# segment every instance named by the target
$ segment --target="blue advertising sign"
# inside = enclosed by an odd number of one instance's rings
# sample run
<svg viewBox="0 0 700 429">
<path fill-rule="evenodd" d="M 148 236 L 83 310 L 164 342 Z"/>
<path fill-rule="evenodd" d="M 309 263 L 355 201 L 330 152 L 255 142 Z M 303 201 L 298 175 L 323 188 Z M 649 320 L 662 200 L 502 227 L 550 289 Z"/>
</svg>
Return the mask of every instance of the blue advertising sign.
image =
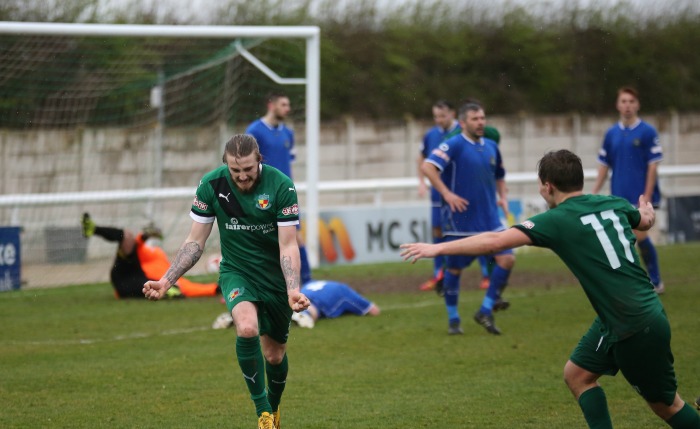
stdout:
<svg viewBox="0 0 700 429">
<path fill-rule="evenodd" d="M 20 288 L 21 282 L 21 263 L 20 240 L 20 227 L 0 227 L 0 291 L 6 291 Z"/>
</svg>

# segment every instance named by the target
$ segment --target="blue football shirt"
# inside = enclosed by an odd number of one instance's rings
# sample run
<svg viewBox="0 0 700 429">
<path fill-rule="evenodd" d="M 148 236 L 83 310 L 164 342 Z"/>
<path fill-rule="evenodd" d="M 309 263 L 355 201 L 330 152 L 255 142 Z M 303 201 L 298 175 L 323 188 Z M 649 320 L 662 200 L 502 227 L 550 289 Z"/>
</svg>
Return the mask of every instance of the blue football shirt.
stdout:
<svg viewBox="0 0 700 429">
<path fill-rule="evenodd" d="M 424 135 L 420 151 L 424 159 L 427 159 L 431 153 L 439 144 L 461 132 L 461 128 L 458 122 L 454 121 L 453 125 L 449 129 L 445 129 L 438 126 L 433 127 Z M 441 197 L 439 192 L 433 188 L 431 188 L 431 201 L 433 207 L 440 207 L 441 201 Z"/>
<path fill-rule="evenodd" d="M 443 173 L 442 178 L 445 183 L 452 192 L 468 200 L 469 204 L 467 210 L 463 212 L 452 212 L 447 204 L 443 202 L 442 207 L 442 229 L 444 235 L 459 236 L 466 236 L 488 231 L 497 231 L 505 229 L 498 215 L 496 181 L 505 178 L 505 173 L 500 152 L 496 143 L 491 140 L 482 138 L 477 142 L 470 141 L 464 134 L 460 134 L 447 140 L 434 149 L 426 161 L 434 165 Z"/>
<path fill-rule="evenodd" d="M 273 166 L 291 178 L 291 164 L 295 158 L 294 133 L 282 123 L 275 127 L 265 123 L 262 119 L 258 119 L 249 125 L 246 130 L 246 134 L 253 135 L 257 141 L 263 158 L 263 163 Z"/>
<path fill-rule="evenodd" d="M 627 199 L 631 203 L 636 206 L 639 198 L 644 192 L 649 164 L 660 162 L 663 157 L 662 149 L 656 129 L 646 122 L 640 120 L 630 127 L 626 127 L 621 123 L 617 123 L 606 132 L 603 143 L 598 155 L 598 161 L 612 170 L 611 183 L 611 194 Z M 661 197 L 657 179 L 651 201 L 652 205 L 659 206 Z"/>
</svg>

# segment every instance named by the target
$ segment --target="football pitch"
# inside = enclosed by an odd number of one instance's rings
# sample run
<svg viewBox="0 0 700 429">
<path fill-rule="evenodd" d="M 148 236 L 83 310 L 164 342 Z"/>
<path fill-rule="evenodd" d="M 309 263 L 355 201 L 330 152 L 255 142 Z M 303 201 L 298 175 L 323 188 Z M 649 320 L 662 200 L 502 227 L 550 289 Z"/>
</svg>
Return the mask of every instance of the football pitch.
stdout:
<svg viewBox="0 0 700 429">
<path fill-rule="evenodd" d="M 579 408 L 562 380 L 562 368 L 570 353 L 595 316 L 583 292 L 552 252 L 533 249 L 519 253 L 511 284 L 505 295 L 512 307 L 496 317 L 504 336 L 490 336 L 470 319 L 483 297 L 483 291 L 464 287 L 459 301 L 465 335 L 448 337 L 444 303 L 435 293 L 418 291 L 416 280 L 431 270 L 431 262 L 328 268 L 316 272 L 315 277 L 362 283 L 368 275 L 377 288 L 366 294 L 384 310 L 377 318 L 346 316 L 333 320 L 320 320 L 312 330 L 292 327 L 288 349 L 290 371 L 281 409 L 283 428 L 582 428 L 586 425 Z M 210 329 L 214 318 L 226 308 L 215 298 L 163 301 L 115 300 L 109 284 L 0 292 L 0 399 L 0 428 L 255 428 L 254 409 L 236 361 L 234 331 Z M 667 293 L 661 297 L 673 328 L 672 342 L 681 397 L 690 402 L 700 394 L 700 275 L 698 269 L 700 243 L 658 247 Z M 666 428 L 620 375 L 602 378 L 615 428 Z M 404 290 L 381 291 L 382 278 L 405 283 Z M 464 275 L 478 276 L 473 266 Z"/>
</svg>

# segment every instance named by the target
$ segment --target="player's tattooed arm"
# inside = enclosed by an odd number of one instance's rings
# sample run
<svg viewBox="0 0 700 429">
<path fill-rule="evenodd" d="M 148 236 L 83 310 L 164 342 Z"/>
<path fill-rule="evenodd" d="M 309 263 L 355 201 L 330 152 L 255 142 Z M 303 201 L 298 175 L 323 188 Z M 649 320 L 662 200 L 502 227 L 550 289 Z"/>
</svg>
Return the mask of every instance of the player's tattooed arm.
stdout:
<svg viewBox="0 0 700 429">
<path fill-rule="evenodd" d="M 287 288 L 288 293 L 295 290 L 299 290 L 300 286 L 300 275 L 299 270 L 295 268 L 291 256 L 282 254 L 280 258 L 280 263 L 284 277 L 286 282 Z"/>
<path fill-rule="evenodd" d="M 164 276 L 164 278 L 168 281 L 170 285 L 174 285 L 180 277 L 186 273 L 191 268 L 195 265 L 202 255 L 203 249 L 197 242 L 191 241 L 183 244 L 183 245 L 179 250 L 174 261 Z"/>
</svg>

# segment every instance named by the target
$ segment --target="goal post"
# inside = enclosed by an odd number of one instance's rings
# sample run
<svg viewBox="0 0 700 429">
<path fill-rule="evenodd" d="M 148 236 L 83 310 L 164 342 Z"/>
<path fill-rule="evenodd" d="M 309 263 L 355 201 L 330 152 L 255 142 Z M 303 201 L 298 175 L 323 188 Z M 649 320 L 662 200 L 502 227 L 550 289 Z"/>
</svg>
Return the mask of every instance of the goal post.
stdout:
<svg viewBox="0 0 700 429">
<path fill-rule="evenodd" d="M 302 129 L 297 134 L 297 141 L 304 144 L 304 198 L 303 215 L 307 224 L 317 224 L 319 217 L 318 179 L 319 175 L 320 83 L 320 28 L 313 26 L 272 26 L 142 25 L 0 22 L 0 37 L 12 42 L 27 38 L 40 38 L 48 46 L 37 48 L 34 41 L 26 44 L 0 43 L 0 96 L 4 99 L 0 111 L 7 120 L 0 122 L 0 130 L 28 131 L 28 126 L 10 123 L 13 116 L 32 125 L 31 134 L 22 144 L 42 146 L 56 138 L 70 140 L 64 146 L 78 155 L 66 161 L 82 173 L 84 165 L 94 162 L 85 158 L 84 134 L 91 132 L 97 145 L 110 146 L 105 129 L 125 126 L 123 119 L 112 120 L 95 112 L 99 107 L 109 113 L 137 112 L 138 117 L 130 126 L 143 132 L 140 137 L 123 137 L 134 139 L 126 145 L 137 149 L 133 155 L 139 163 L 146 156 L 154 167 L 150 177 L 133 175 L 125 186 L 117 181 L 102 187 L 88 177 L 66 180 L 65 188 L 37 185 L 28 190 L 21 187 L 22 180 L 10 178 L 12 168 L 18 169 L 20 164 L 32 165 L 27 159 L 22 159 L 15 166 L 1 165 L 0 181 L 7 182 L 0 190 L 4 194 L 42 193 L 51 192 L 93 192 L 103 190 L 155 189 L 187 186 L 189 182 L 179 183 L 164 177 L 162 165 L 164 123 L 173 122 L 187 133 L 195 134 L 200 122 L 206 122 L 214 131 L 206 131 L 216 139 L 210 167 L 215 166 L 222 147 L 232 130 L 242 132 L 241 124 L 261 113 L 267 86 L 242 88 L 241 65 L 258 70 L 273 85 L 290 86 L 292 102 L 304 106 Z M 38 70 L 50 61 L 31 63 L 32 58 L 55 56 L 50 49 L 68 50 L 78 42 L 71 41 L 59 46 L 56 39 L 91 40 L 96 50 L 103 49 L 94 59 L 78 55 L 65 67 L 81 79 L 54 90 L 41 101 L 41 115 L 32 111 L 27 94 L 35 95 L 47 81 L 60 81 L 63 76 L 60 70 L 42 72 Z M 177 60 L 194 64 L 153 79 L 153 70 L 144 70 L 141 64 L 112 64 L 106 57 L 112 52 L 132 49 L 144 54 L 183 47 L 189 47 L 190 51 L 178 52 Z M 132 75 L 132 81 L 111 87 L 103 81 L 104 76 L 91 74 L 89 61 L 102 61 L 114 71 Z M 315 268 L 319 263 L 318 232 L 316 228 L 306 228 L 306 242 L 311 263 Z M 203 110 L 211 93 L 224 100 L 208 104 L 230 104 L 231 100 L 258 104 L 254 107 L 211 106 L 212 112 Z M 149 81 L 148 101 L 141 96 L 125 102 L 131 96 L 125 92 L 131 87 L 141 85 Z M 3 133 L 0 150 L 4 154 L 15 155 L 22 151 L 13 147 L 17 142 Z M 21 90 L 8 86 L 35 72 L 40 81 Z M 294 55 L 303 50 L 304 62 L 286 67 L 283 55 Z M 182 159 L 204 158 L 194 147 L 190 158 L 183 149 Z M 14 211 L 9 215 L 0 213 L 0 223 L 5 223 L 18 212 Z M 221 40 L 218 44 L 212 42 L 200 49 L 196 43 L 200 41 Z M 209 70 L 224 67 L 222 74 L 214 78 Z M 173 107 L 173 97 L 183 97 L 178 108 Z M 154 40 L 171 40 L 162 45 L 150 42 Z M 100 166 L 85 170 L 90 175 Z M 73 137 L 65 137 L 68 129 L 73 131 Z M 129 156 L 115 153 L 115 159 Z M 138 110 L 150 103 L 149 110 Z M 269 63 L 274 58 L 282 58 L 276 63 Z M 289 46 L 274 45 L 289 42 Z"/>
</svg>

